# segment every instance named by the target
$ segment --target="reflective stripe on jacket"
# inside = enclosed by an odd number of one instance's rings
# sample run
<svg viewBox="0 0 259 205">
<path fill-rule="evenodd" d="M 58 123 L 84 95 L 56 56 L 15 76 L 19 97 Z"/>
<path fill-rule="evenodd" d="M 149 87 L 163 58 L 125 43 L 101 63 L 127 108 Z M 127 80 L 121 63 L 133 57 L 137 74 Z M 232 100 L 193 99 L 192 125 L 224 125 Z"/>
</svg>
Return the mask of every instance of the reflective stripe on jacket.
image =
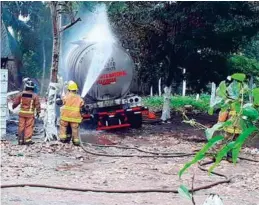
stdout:
<svg viewBox="0 0 259 205">
<path fill-rule="evenodd" d="M 233 121 L 234 121 L 236 122 L 232 122 L 235 123 L 230 126 L 224 128 L 224 131 L 232 134 L 240 134 L 242 132 L 239 121 L 235 121 L 236 111 L 231 111 L 229 112 L 220 112 L 219 115 L 218 121 L 220 122 L 224 122 L 228 120 L 229 119 Z"/>
<path fill-rule="evenodd" d="M 63 99 L 63 105 L 61 108 L 61 120 L 69 122 L 72 122 L 81 123 L 82 119 L 80 112 L 80 108 L 84 105 L 84 102 L 82 98 L 78 95 L 74 93 L 70 92 L 66 94 Z"/>
<path fill-rule="evenodd" d="M 35 110 L 36 108 L 37 113 L 40 113 L 41 110 L 40 103 L 38 95 L 34 93 L 31 91 L 23 91 L 23 92 L 19 94 L 17 98 L 16 97 L 13 103 L 13 108 L 16 108 L 19 104 L 21 105 L 20 108 L 19 116 L 24 117 L 34 117 Z"/>
</svg>

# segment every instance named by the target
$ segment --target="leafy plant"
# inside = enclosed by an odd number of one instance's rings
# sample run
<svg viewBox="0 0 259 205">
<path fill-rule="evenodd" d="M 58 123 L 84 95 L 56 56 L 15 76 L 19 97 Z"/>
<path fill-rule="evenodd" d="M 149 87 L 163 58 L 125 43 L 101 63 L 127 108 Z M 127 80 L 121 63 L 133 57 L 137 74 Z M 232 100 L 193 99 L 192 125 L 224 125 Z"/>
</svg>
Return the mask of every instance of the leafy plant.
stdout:
<svg viewBox="0 0 259 205">
<path fill-rule="evenodd" d="M 242 73 L 236 73 L 227 79 L 231 80 L 233 81 L 229 83 L 222 81 L 216 91 L 216 96 L 212 96 L 215 101 L 210 105 L 209 112 L 212 114 L 215 107 L 219 106 L 222 112 L 223 111 L 235 110 L 236 114 L 235 116 L 229 119 L 224 122 L 219 122 L 210 128 L 206 128 L 205 133 L 208 141 L 198 153 L 194 157 L 191 161 L 186 163 L 183 168 L 179 172 L 179 177 L 180 177 L 193 165 L 204 159 L 209 150 L 211 150 L 214 146 L 220 142 L 223 144 L 219 150 L 215 154 L 215 161 L 213 165 L 208 169 L 210 174 L 220 163 L 227 153 L 232 152 L 232 157 L 233 163 L 236 163 L 241 149 L 245 141 L 250 137 L 258 133 L 258 127 L 256 127 L 259 120 L 259 114 L 258 110 L 259 100 L 259 88 L 249 89 L 246 82 L 246 75 Z M 234 136 L 230 139 L 225 139 L 224 136 L 213 136 L 216 131 L 220 131 L 231 126 L 235 126 L 237 123 L 241 128 L 241 132 L 235 140 Z M 193 195 L 190 194 L 188 189 L 183 185 L 181 185 L 178 190 L 179 194 L 184 197 L 188 199 L 192 199 L 193 204 L 195 205 Z M 246 102 L 245 97 L 246 93 L 252 93 L 253 98 L 253 102 Z M 188 123 L 195 126 L 196 122 L 192 120 Z"/>
<path fill-rule="evenodd" d="M 191 161 L 185 164 L 183 168 L 179 172 L 180 178 L 186 170 L 191 166 L 201 160 L 205 158 L 207 152 L 219 142 L 223 143 L 221 147 L 215 154 L 215 163 L 209 168 L 210 173 L 215 167 L 219 165 L 222 160 L 227 154 L 228 152 L 232 152 L 232 158 L 234 163 L 236 163 L 241 149 L 245 141 L 250 137 L 254 136 L 258 131 L 257 123 L 259 119 L 258 105 L 259 101 L 259 88 L 254 88 L 252 91 L 248 86 L 246 80 L 246 75 L 242 73 L 236 73 L 231 76 L 227 78 L 231 82 L 222 81 L 216 91 L 216 96 L 214 96 L 215 102 L 210 105 L 210 111 L 214 110 L 218 106 L 222 112 L 229 112 L 230 110 L 235 111 L 236 114 L 229 119 L 224 122 L 219 122 L 210 128 L 206 128 L 205 133 L 208 141 L 198 153 L 194 157 Z M 242 133 L 239 133 L 235 140 L 234 135 L 229 139 L 225 138 L 222 136 L 213 136 L 216 131 L 224 131 L 231 126 L 236 127 L 240 127 Z M 253 102 L 245 102 L 247 101 L 245 97 L 247 93 L 252 93 Z"/>
</svg>

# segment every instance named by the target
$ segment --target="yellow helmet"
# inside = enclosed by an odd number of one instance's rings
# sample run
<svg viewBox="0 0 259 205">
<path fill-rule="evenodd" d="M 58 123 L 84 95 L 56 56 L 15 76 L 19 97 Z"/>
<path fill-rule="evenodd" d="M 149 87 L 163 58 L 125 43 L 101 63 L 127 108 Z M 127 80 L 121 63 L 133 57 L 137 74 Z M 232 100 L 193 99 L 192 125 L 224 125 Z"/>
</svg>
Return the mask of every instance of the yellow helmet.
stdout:
<svg viewBox="0 0 259 205">
<path fill-rule="evenodd" d="M 67 89 L 71 91 L 77 91 L 78 89 L 78 88 L 77 84 L 73 81 L 69 81 L 68 84 L 68 85 Z"/>
</svg>

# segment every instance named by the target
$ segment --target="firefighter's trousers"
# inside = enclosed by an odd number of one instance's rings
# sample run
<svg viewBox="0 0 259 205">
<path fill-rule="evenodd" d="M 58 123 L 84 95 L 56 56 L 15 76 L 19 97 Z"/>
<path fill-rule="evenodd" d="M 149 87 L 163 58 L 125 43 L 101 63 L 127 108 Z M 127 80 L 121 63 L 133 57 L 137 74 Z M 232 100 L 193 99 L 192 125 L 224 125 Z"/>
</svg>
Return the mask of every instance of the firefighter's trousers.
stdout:
<svg viewBox="0 0 259 205">
<path fill-rule="evenodd" d="M 20 140 L 24 133 L 24 141 L 26 142 L 30 142 L 32 138 L 34 125 L 35 120 L 34 117 L 25 117 L 19 116 L 19 123 L 18 134 L 20 138 Z"/>
<path fill-rule="evenodd" d="M 67 131 L 68 126 L 70 125 L 70 126 L 72 130 L 72 140 L 74 144 L 78 145 L 80 144 L 79 135 L 79 123 L 71 122 L 69 122 L 62 120 L 60 122 L 60 133 L 59 137 L 61 141 L 65 142 L 69 136 L 66 134 L 68 134 Z"/>
</svg>

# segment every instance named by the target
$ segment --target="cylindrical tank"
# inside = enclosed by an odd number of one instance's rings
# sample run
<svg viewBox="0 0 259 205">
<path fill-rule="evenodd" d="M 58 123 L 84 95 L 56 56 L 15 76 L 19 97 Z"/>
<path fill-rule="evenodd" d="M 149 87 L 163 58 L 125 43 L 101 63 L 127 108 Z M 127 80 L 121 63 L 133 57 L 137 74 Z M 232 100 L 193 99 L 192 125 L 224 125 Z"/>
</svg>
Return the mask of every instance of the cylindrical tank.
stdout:
<svg viewBox="0 0 259 205">
<path fill-rule="evenodd" d="M 120 45 L 116 44 L 110 44 L 107 46 L 103 44 L 99 43 L 85 43 L 84 41 L 80 41 L 69 53 L 67 57 L 66 68 L 68 72 L 68 80 L 74 80 L 78 84 L 80 93 L 85 92 L 84 87 L 89 86 L 89 89 L 87 89 L 87 94 L 82 96 L 85 100 L 98 101 L 107 100 L 111 100 L 123 97 L 128 94 L 133 80 L 134 72 L 134 63 L 131 57 L 127 53 Z"/>
</svg>

